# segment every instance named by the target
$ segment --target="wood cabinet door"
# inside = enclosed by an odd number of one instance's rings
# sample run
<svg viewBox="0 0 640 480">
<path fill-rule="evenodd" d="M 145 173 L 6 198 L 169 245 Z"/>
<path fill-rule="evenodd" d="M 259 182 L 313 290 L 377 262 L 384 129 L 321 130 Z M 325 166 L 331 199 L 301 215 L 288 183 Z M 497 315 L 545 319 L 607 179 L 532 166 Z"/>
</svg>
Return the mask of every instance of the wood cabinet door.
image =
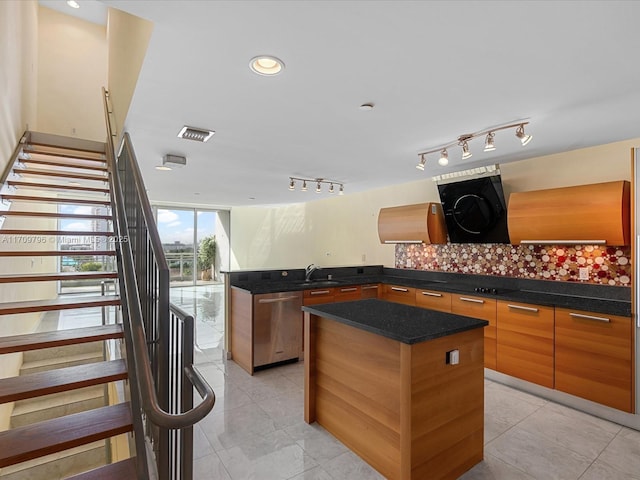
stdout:
<svg viewBox="0 0 640 480">
<path fill-rule="evenodd" d="M 371 298 L 379 298 L 379 285 L 377 284 L 372 284 L 370 285 L 362 285 L 361 288 L 361 297 L 362 299 Z"/>
<path fill-rule="evenodd" d="M 450 293 L 427 290 L 420 289 L 416 289 L 416 293 L 415 300 L 416 306 L 427 309 L 451 313 L 451 299 L 452 295 Z"/>
<path fill-rule="evenodd" d="M 554 388 L 554 307 L 542 306 L 499 300 L 497 304 L 497 354 L 496 369 L 503 373 L 550 388 Z"/>
<path fill-rule="evenodd" d="M 346 286 L 344 287 L 334 287 L 334 301 L 337 302 L 357 300 L 361 299 L 361 286 Z"/>
<path fill-rule="evenodd" d="M 632 388 L 633 384 L 632 373 L 633 346 L 632 337 L 632 322 L 630 317 L 626 317 L 560 308 L 556 308 L 555 343 L 555 385 L 556 389 L 627 412 L 632 412 Z"/>
<path fill-rule="evenodd" d="M 312 289 L 304 290 L 303 299 L 303 305 L 314 305 L 326 303 L 334 303 L 334 295 L 335 293 L 334 288 L 320 288 L 318 289 Z"/>
<path fill-rule="evenodd" d="M 485 320 L 490 323 L 484 329 L 484 368 L 496 369 L 496 334 L 496 300 L 488 298 L 469 295 L 464 295 L 454 294 L 451 298 L 451 312 L 457 314 Z"/>
<path fill-rule="evenodd" d="M 383 285 L 383 289 L 382 298 L 389 301 L 415 306 L 415 288 L 393 285 Z"/>
</svg>

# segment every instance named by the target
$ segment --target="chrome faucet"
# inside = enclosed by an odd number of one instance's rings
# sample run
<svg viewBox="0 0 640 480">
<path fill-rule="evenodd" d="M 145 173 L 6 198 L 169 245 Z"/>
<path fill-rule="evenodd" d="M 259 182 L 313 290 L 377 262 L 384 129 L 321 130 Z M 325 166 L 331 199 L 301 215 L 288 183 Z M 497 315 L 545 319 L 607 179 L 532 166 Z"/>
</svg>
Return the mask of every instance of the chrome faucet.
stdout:
<svg viewBox="0 0 640 480">
<path fill-rule="evenodd" d="M 314 264 L 309 264 L 305 269 L 305 281 L 309 282 L 311 276 L 316 270 L 320 270 L 322 268 L 320 267 L 319 267 Z"/>
</svg>

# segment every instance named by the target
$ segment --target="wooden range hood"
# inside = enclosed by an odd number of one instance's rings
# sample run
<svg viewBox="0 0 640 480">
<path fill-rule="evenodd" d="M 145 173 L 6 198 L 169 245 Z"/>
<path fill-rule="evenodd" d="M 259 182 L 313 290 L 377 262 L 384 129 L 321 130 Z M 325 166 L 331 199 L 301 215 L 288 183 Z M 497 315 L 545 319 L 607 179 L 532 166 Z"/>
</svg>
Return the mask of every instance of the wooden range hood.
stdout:
<svg viewBox="0 0 640 480">
<path fill-rule="evenodd" d="M 380 210 L 378 218 L 378 234 L 381 243 L 410 243 L 443 244 L 447 242 L 447 231 L 441 204 L 431 202 L 418 204 L 384 208 Z"/>
<path fill-rule="evenodd" d="M 507 209 L 509 237 L 512 244 L 526 243 L 531 244 L 567 244 L 572 243 L 581 244 L 603 244 L 619 246 L 630 245 L 630 181 L 614 181 L 602 183 L 524 192 L 511 193 Z"/>
</svg>

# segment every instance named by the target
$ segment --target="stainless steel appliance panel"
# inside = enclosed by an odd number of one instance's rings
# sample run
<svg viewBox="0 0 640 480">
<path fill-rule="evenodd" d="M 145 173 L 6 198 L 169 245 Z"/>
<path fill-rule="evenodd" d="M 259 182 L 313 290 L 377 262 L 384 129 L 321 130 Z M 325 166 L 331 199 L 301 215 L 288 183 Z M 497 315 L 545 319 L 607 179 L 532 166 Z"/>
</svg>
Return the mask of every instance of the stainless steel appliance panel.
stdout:
<svg viewBox="0 0 640 480">
<path fill-rule="evenodd" d="M 266 365 L 296 358 L 301 355 L 302 331 L 302 292 L 284 292 L 280 293 L 260 294 L 254 296 L 254 336 L 253 340 L 254 352 L 254 367 Z"/>
</svg>

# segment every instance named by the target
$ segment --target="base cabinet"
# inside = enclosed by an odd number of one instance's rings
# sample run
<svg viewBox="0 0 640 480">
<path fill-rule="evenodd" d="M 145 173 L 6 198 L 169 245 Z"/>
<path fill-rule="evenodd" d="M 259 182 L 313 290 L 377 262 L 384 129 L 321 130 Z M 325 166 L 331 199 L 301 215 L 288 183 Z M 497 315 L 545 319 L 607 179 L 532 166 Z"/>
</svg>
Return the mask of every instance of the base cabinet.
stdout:
<svg viewBox="0 0 640 480">
<path fill-rule="evenodd" d="M 423 308 L 450 313 L 451 311 L 451 299 L 452 295 L 450 293 L 434 291 L 430 290 L 416 289 L 416 293 L 415 300 L 416 306 Z"/>
<path fill-rule="evenodd" d="M 382 286 L 382 299 L 393 302 L 416 306 L 415 297 L 415 288 L 401 286 L 395 285 L 388 285 L 386 284 Z"/>
<path fill-rule="evenodd" d="M 484 367 L 496 370 L 496 300 L 487 298 L 467 295 L 452 295 L 451 300 L 451 312 L 455 314 L 463 315 L 488 321 L 490 323 L 484 329 Z"/>
<path fill-rule="evenodd" d="M 571 394 L 627 412 L 633 412 L 632 375 L 633 344 L 632 339 L 632 322 L 630 317 L 626 317 L 559 308 L 555 310 L 555 389 Z"/>
<path fill-rule="evenodd" d="M 499 300 L 497 304 L 497 344 L 496 369 L 503 373 L 550 388 L 554 388 L 554 307 L 543 306 Z"/>
</svg>

